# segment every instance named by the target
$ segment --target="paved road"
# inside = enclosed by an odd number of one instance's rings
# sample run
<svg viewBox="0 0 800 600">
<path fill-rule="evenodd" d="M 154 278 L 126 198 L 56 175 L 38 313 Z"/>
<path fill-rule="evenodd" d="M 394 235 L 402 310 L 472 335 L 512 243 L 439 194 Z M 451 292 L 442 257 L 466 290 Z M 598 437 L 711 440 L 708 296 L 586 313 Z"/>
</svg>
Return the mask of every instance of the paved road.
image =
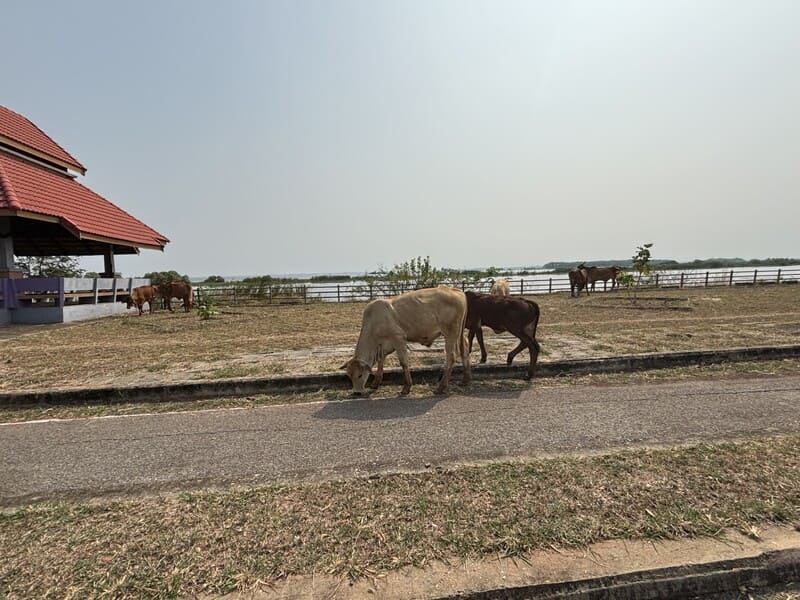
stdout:
<svg viewBox="0 0 800 600">
<path fill-rule="evenodd" d="M 785 432 L 800 432 L 800 376 L 764 379 L 697 381 L 664 384 L 588 387 L 529 388 L 522 392 L 487 395 L 456 395 L 418 399 L 354 400 L 257 408 L 0 425 L 0 505 L 14 505 L 41 499 L 59 499 L 233 483 L 250 484 L 273 480 L 363 474 L 389 470 L 419 469 L 451 462 L 543 454 L 598 451 L 604 449 L 719 439 Z"/>
</svg>

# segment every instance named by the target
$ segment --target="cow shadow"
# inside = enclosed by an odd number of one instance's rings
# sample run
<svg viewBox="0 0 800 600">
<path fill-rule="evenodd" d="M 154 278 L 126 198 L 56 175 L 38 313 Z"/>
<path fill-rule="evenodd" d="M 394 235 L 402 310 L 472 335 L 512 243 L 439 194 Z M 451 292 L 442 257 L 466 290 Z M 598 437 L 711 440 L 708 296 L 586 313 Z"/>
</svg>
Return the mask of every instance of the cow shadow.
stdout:
<svg viewBox="0 0 800 600">
<path fill-rule="evenodd" d="M 410 398 L 406 396 L 397 395 L 389 397 L 376 398 L 364 397 L 355 397 L 340 401 L 332 401 L 325 404 L 311 416 L 315 418 L 329 420 L 372 421 L 391 420 L 416 417 L 427 413 L 448 396 L 441 395 Z"/>
</svg>

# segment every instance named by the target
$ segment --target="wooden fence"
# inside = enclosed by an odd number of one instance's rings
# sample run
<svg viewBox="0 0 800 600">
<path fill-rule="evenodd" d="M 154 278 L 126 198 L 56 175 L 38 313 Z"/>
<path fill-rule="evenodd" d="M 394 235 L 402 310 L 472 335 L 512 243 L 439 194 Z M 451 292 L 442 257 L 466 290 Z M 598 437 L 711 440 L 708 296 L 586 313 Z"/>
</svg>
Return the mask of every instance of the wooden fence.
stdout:
<svg viewBox="0 0 800 600">
<path fill-rule="evenodd" d="M 312 302 L 362 302 L 375 298 L 392 296 L 414 289 L 413 284 L 400 284 L 383 281 L 349 281 L 341 283 L 321 283 L 259 284 L 239 283 L 231 285 L 209 286 L 198 284 L 195 288 L 195 304 L 203 304 L 208 298 L 215 304 L 221 306 L 231 305 L 254 306 L 277 304 L 302 304 Z M 682 288 L 765 284 L 800 283 L 800 266 L 793 267 L 744 269 L 743 268 L 687 271 L 661 271 L 653 273 L 638 285 L 641 287 Z M 569 282 L 567 273 L 546 273 L 521 277 L 507 277 L 512 295 L 534 295 L 570 292 Z M 494 281 L 490 279 L 479 281 L 450 281 L 443 284 L 461 289 L 488 292 Z M 596 282 L 596 292 L 604 292 L 603 282 Z M 606 290 L 611 291 L 610 280 Z"/>
</svg>

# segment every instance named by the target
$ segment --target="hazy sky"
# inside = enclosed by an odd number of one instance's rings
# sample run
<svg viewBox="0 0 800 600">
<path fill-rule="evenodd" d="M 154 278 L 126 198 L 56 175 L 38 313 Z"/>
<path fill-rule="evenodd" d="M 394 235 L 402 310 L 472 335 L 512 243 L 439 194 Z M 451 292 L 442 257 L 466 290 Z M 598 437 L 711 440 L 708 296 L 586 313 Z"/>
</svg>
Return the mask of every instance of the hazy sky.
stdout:
<svg viewBox="0 0 800 600">
<path fill-rule="evenodd" d="M 448 1 L 144 1 L 136 2 L 3 0 L 0 23 L 3 51 L 0 103 L 29 117 L 89 168 L 82 182 L 171 239 L 164 253 L 144 249 L 139 256 L 117 258 L 117 269 L 128 275 L 171 269 L 190 275 L 365 271 L 428 254 L 435 265 L 452 267 L 537 265 L 550 261 L 630 257 L 640 243 L 653 242 L 653 258 L 799 257 L 800 178 L 800 2 L 769 0 L 452 2 Z M 85 266 L 101 271 L 101 258 Z"/>
</svg>

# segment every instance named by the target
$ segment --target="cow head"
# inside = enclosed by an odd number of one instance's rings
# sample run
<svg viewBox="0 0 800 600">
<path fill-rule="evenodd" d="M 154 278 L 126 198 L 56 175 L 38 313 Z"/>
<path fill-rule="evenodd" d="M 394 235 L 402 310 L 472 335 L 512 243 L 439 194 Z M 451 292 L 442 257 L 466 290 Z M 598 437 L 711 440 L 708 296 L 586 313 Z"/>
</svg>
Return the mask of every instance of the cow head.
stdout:
<svg viewBox="0 0 800 600">
<path fill-rule="evenodd" d="M 126 300 L 126 308 L 129 309 L 135 305 L 134 301 L 132 297 L 128 296 Z"/>
<path fill-rule="evenodd" d="M 371 372 L 371 366 L 365 362 L 352 358 L 341 366 L 341 369 L 345 371 L 350 379 L 353 385 L 352 393 L 356 395 L 360 395 L 364 393 L 366 384 Z"/>
</svg>

